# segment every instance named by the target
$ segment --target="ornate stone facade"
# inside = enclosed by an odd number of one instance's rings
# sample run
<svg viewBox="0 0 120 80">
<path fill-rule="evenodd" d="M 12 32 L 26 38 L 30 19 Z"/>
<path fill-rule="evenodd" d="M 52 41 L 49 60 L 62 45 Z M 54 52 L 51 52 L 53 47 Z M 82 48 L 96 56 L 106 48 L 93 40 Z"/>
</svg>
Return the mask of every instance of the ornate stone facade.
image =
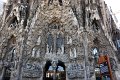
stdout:
<svg viewBox="0 0 120 80">
<path fill-rule="evenodd" d="M 112 19 L 111 15 L 107 13 L 106 9 L 106 5 L 103 0 L 9 0 L 4 6 L 4 11 L 2 15 L 2 18 L 0 30 L 0 67 L 0 79 L 3 80 L 50 80 L 50 76 L 52 76 L 52 80 L 83 80 L 86 78 L 93 80 L 94 75 L 95 71 L 94 72 L 95 65 L 92 52 L 93 49 L 97 47 L 99 55 L 106 53 L 116 61 L 115 53 L 116 49 L 111 38 L 112 36 L 111 27 L 117 27 L 109 23 L 106 19 Z M 113 74 L 116 71 L 114 70 Z"/>
</svg>

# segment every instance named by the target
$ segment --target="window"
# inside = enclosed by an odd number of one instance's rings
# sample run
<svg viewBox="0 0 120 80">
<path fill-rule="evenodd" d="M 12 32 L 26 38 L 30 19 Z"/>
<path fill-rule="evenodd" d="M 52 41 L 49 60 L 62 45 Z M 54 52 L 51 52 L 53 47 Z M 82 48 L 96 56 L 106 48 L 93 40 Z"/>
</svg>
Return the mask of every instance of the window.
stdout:
<svg viewBox="0 0 120 80">
<path fill-rule="evenodd" d="M 61 26 L 60 24 L 53 23 L 49 25 L 49 28 L 52 29 L 58 29 L 59 30 Z"/>
<path fill-rule="evenodd" d="M 98 50 L 99 49 L 95 48 L 94 47 L 93 52 L 94 55 L 98 54 Z"/>
<path fill-rule="evenodd" d="M 10 22 L 10 28 L 14 29 L 15 28 L 17 27 L 18 23 L 18 21 L 16 16 L 14 16 Z"/>
<path fill-rule="evenodd" d="M 92 54 L 95 60 L 95 63 L 98 62 L 99 54 L 98 48 L 94 48 L 92 51 Z"/>
<path fill-rule="evenodd" d="M 53 0 L 48 0 L 48 6 L 53 3 Z M 58 0 L 60 6 L 62 6 L 63 5 L 62 0 Z"/>
<path fill-rule="evenodd" d="M 96 33 L 99 29 L 99 26 L 97 20 L 95 18 L 92 23 L 93 27 L 93 29 Z"/>
<path fill-rule="evenodd" d="M 119 49 L 120 47 L 120 40 L 117 40 L 117 43 Z"/>
<path fill-rule="evenodd" d="M 100 42 L 97 37 L 93 40 L 93 42 L 97 47 L 100 43 Z"/>
<path fill-rule="evenodd" d="M 62 0 L 59 0 L 59 5 L 62 6 L 63 5 Z"/>
<path fill-rule="evenodd" d="M 47 61 L 45 67 L 44 73 L 44 77 L 43 80 L 66 80 L 66 75 L 65 66 L 63 62 L 62 61 L 58 61 L 54 60 L 56 61 Z"/>
</svg>

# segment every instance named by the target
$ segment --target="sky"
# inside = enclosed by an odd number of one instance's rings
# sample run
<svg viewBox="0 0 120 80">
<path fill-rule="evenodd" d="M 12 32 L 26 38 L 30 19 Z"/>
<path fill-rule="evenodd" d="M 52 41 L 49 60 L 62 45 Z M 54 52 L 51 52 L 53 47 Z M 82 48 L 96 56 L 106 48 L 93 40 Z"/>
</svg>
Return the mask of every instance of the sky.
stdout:
<svg viewBox="0 0 120 80">
<path fill-rule="evenodd" d="M 117 23 L 119 30 L 120 28 L 120 0 L 105 0 L 105 1 L 107 4 L 109 8 L 110 6 L 113 12 L 117 18 L 118 19 L 118 23 Z"/>
<path fill-rule="evenodd" d="M 7 0 L 0 0 L 0 14 L 2 14 L 3 8 L 3 2 L 7 2 Z"/>
<path fill-rule="evenodd" d="M 120 0 L 105 0 L 105 1 L 107 4 L 109 8 L 110 6 L 113 12 L 117 18 L 118 19 L 118 23 L 117 24 L 120 29 Z M 7 2 L 7 0 L 0 0 L 0 5 L 4 3 L 2 2 Z M 0 6 L 0 9 L 2 9 L 2 6 Z M 0 14 L 2 12 L 1 10 Z"/>
</svg>

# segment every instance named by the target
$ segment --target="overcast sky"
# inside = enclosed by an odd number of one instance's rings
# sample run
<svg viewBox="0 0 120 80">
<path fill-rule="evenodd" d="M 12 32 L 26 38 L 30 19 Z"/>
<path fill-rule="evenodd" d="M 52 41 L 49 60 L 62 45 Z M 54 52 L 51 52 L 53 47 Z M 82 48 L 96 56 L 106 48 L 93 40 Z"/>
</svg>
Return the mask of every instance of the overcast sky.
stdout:
<svg viewBox="0 0 120 80">
<path fill-rule="evenodd" d="M 118 26 L 120 29 L 120 0 L 105 0 L 109 8 L 110 7 L 111 7 L 113 12 L 116 16 L 118 20 Z"/>
</svg>

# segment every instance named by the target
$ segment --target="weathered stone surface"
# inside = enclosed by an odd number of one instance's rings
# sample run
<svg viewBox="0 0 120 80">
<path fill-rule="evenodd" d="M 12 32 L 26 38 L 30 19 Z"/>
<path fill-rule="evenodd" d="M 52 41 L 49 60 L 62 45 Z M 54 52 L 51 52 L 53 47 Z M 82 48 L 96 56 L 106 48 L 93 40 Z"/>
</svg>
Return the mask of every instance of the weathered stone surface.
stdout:
<svg viewBox="0 0 120 80">
<path fill-rule="evenodd" d="M 67 74 L 69 79 L 79 78 L 83 79 L 84 77 L 85 76 L 81 74 L 84 74 L 84 68 L 83 64 L 74 63 L 70 63 L 72 64 L 69 64 L 67 70 Z"/>
<path fill-rule="evenodd" d="M 24 65 L 23 68 L 23 72 L 22 76 L 24 77 L 35 78 L 39 78 L 43 75 L 41 74 L 42 72 L 41 66 L 37 65 L 33 63 L 34 64 L 27 63 L 29 64 Z"/>
<path fill-rule="evenodd" d="M 103 0 L 97 0 L 99 1 L 94 0 L 91 2 L 83 0 L 15 0 L 17 1 L 12 0 L 8 0 L 8 1 L 9 2 L 4 5 L 4 10 L 2 18 L 1 16 L 0 27 L 0 74 L 0 80 L 2 80 L 6 75 L 3 74 L 7 72 L 3 69 L 7 67 L 7 70 L 11 70 L 11 75 L 9 75 L 10 79 L 13 80 L 45 80 L 46 78 L 46 73 L 49 72 L 49 68 L 51 67 L 53 68 L 57 66 L 61 67 L 62 67 L 64 71 L 66 76 L 63 77 L 66 79 L 59 79 L 62 80 L 84 80 L 86 77 L 91 79 L 91 80 L 96 76 L 92 75 L 95 73 L 94 68 L 97 66 L 94 60 L 95 56 L 92 51 L 95 48 L 99 49 L 98 50 L 99 55 L 106 54 L 106 52 L 111 57 L 117 62 L 115 54 L 116 48 L 112 41 L 113 29 L 117 29 L 116 28 L 114 21 L 111 23 L 109 22 L 109 18 L 111 18 L 111 22 L 113 20 L 108 12 L 107 8 L 104 3 Z M 55 61 L 59 61 L 55 63 L 56 66 L 53 66 L 51 62 Z M 113 69 L 118 66 L 112 66 L 113 71 L 117 71 Z M 116 65 L 114 61 L 111 61 L 111 64 Z M 50 71 L 55 73 L 55 70 Z M 85 74 L 85 70 L 87 71 Z M 53 77 L 55 78 L 55 74 Z"/>
</svg>

